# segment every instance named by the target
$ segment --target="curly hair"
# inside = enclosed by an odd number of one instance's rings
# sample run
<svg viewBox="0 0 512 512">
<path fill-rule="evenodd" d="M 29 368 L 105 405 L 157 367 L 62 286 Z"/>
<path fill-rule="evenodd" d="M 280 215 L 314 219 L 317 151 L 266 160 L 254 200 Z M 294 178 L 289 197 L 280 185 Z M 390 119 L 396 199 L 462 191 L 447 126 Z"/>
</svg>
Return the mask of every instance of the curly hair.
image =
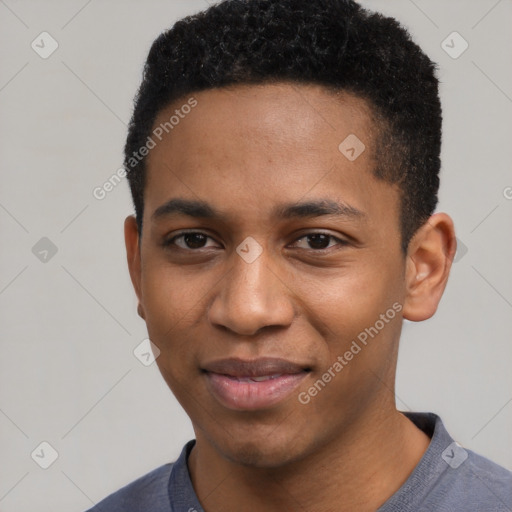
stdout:
<svg viewBox="0 0 512 512">
<path fill-rule="evenodd" d="M 147 141 L 158 113 L 172 102 L 198 91 L 238 84 L 259 84 L 285 82 L 322 85 L 332 91 L 347 91 L 367 101 L 378 131 L 375 143 L 375 177 L 397 185 L 400 192 L 400 222 L 402 251 L 406 253 L 411 237 L 435 210 L 439 185 L 442 115 L 435 65 L 412 40 L 407 30 L 394 19 L 364 9 L 353 0 L 225 0 L 197 14 L 181 19 L 154 41 L 145 64 L 142 82 L 134 100 L 134 109 L 127 135 L 124 163 L 132 195 L 140 236 L 144 209 L 145 158 L 133 159 L 134 155 Z"/>
</svg>

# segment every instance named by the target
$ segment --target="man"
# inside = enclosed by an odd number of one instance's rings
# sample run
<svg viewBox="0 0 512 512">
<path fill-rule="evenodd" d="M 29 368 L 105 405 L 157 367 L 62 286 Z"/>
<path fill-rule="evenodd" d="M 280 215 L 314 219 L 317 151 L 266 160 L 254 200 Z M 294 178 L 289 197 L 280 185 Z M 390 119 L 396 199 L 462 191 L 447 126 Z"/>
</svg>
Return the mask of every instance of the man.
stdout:
<svg viewBox="0 0 512 512">
<path fill-rule="evenodd" d="M 362 511 L 512 510 L 512 473 L 455 443 L 434 413 L 401 413 L 394 404 L 394 382 L 402 320 L 423 321 L 434 315 L 447 282 L 456 247 L 453 223 L 448 214 L 436 213 L 441 137 L 441 111 L 434 65 L 395 20 L 367 12 L 350 0 L 226 0 L 195 16 L 180 21 L 155 41 L 148 57 L 125 148 L 125 161 L 136 213 L 125 220 L 125 237 L 130 274 L 163 377 L 189 416 L 196 435 L 174 464 L 167 464 L 116 492 L 91 510 L 100 511 Z"/>
</svg>

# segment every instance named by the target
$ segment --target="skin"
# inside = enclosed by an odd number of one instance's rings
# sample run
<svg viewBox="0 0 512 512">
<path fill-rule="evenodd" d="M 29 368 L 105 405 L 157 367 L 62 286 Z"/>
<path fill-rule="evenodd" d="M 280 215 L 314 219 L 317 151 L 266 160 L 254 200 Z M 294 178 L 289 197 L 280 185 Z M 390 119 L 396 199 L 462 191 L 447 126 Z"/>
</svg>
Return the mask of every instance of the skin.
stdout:
<svg viewBox="0 0 512 512">
<path fill-rule="evenodd" d="M 146 321 L 150 339 L 162 352 L 156 360 L 162 375 L 192 421 L 197 440 L 187 463 L 196 493 L 206 511 L 374 511 L 404 483 L 426 450 L 431 439 L 396 409 L 394 394 L 395 373 L 402 318 L 419 322 L 434 315 L 447 282 L 456 248 L 453 221 L 444 213 L 436 213 L 416 233 L 405 256 L 400 249 L 399 190 L 373 176 L 375 129 L 366 102 L 346 93 L 336 95 L 319 86 L 283 84 L 240 86 L 194 93 L 199 105 L 148 154 L 142 237 L 132 215 L 125 220 L 125 237 L 130 274 L 139 302 L 139 313 Z M 232 356 L 248 360 L 266 356 L 284 358 L 312 369 L 296 390 L 282 402 L 260 411 L 240 411 L 226 408 L 210 392 L 201 369 L 205 363 Z M 307 405 L 299 402 L 297 393 L 307 391 L 366 328 L 373 325 L 396 302 L 403 308 Z M 322 199 L 343 202 L 363 212 L 361 217 L 324 215 L 308 218 L 279 218 L 271 215 L 277 204 Z M 180 215 L 151 219 L 156 209 L 171 198 L 203 200 L 226 215 L 221 220 Z M 355 134 L 367 147 L 352 163 L 337 148 L 349 134 Z M 250 264 L 240 257 L 235 249 L 249 236 L 261 244 L 262 254 Z M 163 242 L 190 228 L 212 238 L 174 240 L 177 245 L 163 246 Z M 168 119 L 188 98 L 162 110 L 154 126 Z M 320 242 L 305 237 L 319 232 L 333 236 Z"/>
</svg>

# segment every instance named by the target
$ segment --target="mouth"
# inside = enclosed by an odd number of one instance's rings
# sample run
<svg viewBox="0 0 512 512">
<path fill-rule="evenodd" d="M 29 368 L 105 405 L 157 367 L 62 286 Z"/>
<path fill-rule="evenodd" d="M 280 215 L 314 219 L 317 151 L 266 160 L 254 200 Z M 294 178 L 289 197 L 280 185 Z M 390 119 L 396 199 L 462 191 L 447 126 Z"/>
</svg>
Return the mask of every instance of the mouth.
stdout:
<svg viewBox="0 0 512 512">
<path fill-rule="evenodd" d="M 202 369 L 209 391 L 218 402 L 225 407 L 234 410 L 254 411 L 269 408 L 279 403 L 289 396 L 300 384 L 311 370 L 308 366 L 298 364 L 283 359 L 271 358 L 262 358 L 251 361 L 233 358 L 216 361 L 205 365 Z"/>
</svg>

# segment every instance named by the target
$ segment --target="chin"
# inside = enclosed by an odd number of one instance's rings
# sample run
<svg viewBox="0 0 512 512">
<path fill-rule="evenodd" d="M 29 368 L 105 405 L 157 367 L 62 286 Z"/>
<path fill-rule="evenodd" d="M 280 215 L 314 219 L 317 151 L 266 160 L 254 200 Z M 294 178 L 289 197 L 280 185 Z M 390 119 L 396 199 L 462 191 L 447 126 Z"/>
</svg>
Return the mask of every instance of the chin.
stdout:
<svg viewBox="0 0 512 512">
<path fill-rule="evenodd" d="M 293 460 L 293 454 L 279 446 L 268 446 L 268 443 L 259 443 L 249 442 L 242 444 L 237 444 L 237 446 L 229 446 L 223 455 L 232 462 L 249 467 L 254 467 L 263 469 L 268 468 L 268 469 L 280 467 L 287 464 Z"/>
<path fill-rule="evenodd" d="M 306 456 L 309 450 L 307 446 L 302 444 L 306 441 L 295 434 L 287 436 L 282 432 L 278 435 L 272 435 L 272 431 L 258 436 L 249 433 L 245 439 L 242 435 L 230 436 L 215 443 L 218 449 L 224 457 L 234 463 L 244 466 L 265 469 L 270 469 L 284 466 L 299 460 Z"/>
</svg>

